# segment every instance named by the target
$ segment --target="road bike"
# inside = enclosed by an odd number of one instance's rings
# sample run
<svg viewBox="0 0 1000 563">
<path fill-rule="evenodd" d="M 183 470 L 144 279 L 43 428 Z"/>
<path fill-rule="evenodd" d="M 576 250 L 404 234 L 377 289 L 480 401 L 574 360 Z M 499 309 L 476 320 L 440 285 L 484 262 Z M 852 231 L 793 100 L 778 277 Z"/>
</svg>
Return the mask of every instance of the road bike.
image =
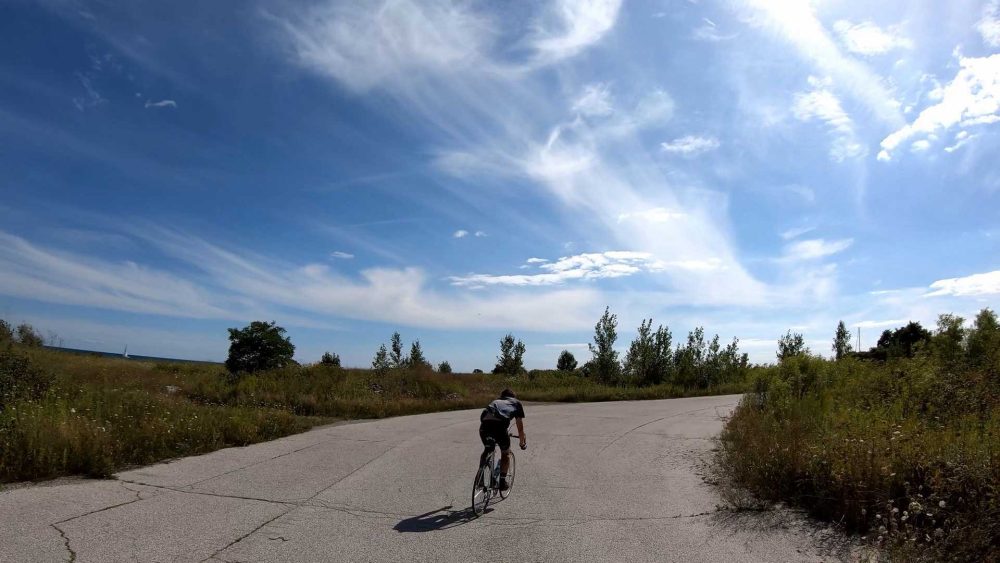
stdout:
<svg viewBox="0 0 1000 563">
<path fill-rule="evenodd" d="M 508 497 L 513 487 L 516 466 L 514 452 L 510 451 L 510 458 L 506 478 L 507 488 L 501 491 L 500 484 L 501 456 L 496 456 L 497 444 L 493 438 L 487 438 L 485 447 L 489 452 L 484 461 L 478 468 L 474 482 L 472 494 L 472 511 L 477 516 L 482 515 L 490 501 L 497 496 L 504 500 Z M 519 438 L 519 435 L 509 434 L 513 438 Z"/>
</svg>

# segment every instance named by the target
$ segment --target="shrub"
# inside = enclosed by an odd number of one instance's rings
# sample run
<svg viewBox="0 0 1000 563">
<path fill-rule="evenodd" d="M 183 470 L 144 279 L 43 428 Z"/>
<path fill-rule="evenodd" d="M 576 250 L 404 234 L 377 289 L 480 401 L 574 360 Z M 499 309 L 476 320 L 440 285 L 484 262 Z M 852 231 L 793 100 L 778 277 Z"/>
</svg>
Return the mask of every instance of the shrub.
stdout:
<svg viewBox="0 0 1000 563">
<path fill-rule="evenodd" d="M 444 374 L 452 374 L 452 369 L 448 361 L 444 361 L 439 364 L 437 372 Z"/>
<path fill-rule="evenodd" d="M 264 370 L 281 368 L 294 363 L 293 358 L 295 348 L 288 337 L 283 336 L 286 332 L 284 328 L 277 326 L 275 322 L 255 321 L 243 329 L 229 328 L 229 335 L 230 345 L 228 357 L 225 364 L 231 374 L 246 373 L 251 373 Z"/>
<path fill-rule="evenodd" d="M 12 402 L 19 399 L 26 399 L 31 400 L 40 398 L 51 386 L 53 379 L 49 374 L 35 366 L 28 355 L 8 344 L 0 346 L 0 409 Z"/>
<path fill-rule="evenodd" d="M 500 354 L 497 358 L 497 363 L 492 372 L 495 374 L 501 374 L 509 376 L 515 376 L 524 372 L 523 362 L 523 358 L 525 351 L 525 346 L 521 340 L 515 340 L 513 335 L 508 333 L 500 341 Z"/>
<path fill-rule="evenodd" d="M 0 318 L 0 345 L 13 341 L 14 333 L 11 325 L 4 320 Z"/>
<path fill-rule="evenodd" d="M 43 346 L 44 342 L 43 338 L 39 335 L 31 325 L 26 323 L 23 323 L 16 328 L 17 340 L 21 345 L 28 347 L 39 347 Z"/>
<path fill-rule="evenodd" d="M 326 352 L 321 356 L 320 364 L 327 366 L 332 366 L 341 367 L 341 361 L 339 355 Z"/>
</svg>

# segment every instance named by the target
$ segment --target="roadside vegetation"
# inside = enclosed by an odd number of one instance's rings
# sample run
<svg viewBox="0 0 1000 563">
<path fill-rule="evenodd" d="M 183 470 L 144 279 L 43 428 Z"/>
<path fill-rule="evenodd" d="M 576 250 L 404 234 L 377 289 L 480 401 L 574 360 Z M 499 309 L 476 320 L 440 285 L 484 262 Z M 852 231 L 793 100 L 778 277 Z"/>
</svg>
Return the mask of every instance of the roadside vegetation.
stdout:
<svg viewBox="0 0 1000 563">
<path fill-rule="evenodd" d="M 851 351 L 849 334 L 841 322 L 833 342 L 834 360 L 825 360 L 810 353 L 799 335 L 789 333 L 780 341 L 777 365 L 756 371 L 751 388 L 720 435 L 719 463 L 728 484 L 730 500 L 739 505 L 782 501 L 808 510 L 813 516 L 841 525 L 846 531 L 860 534 L 890 560 L 1000 561 L 1000 327 L 993 311 L 984 308 L 970 324 L 953 315 L 942 315 L 933 334 L 916 323 L 883 333 L 876 347 L 864 352 Z"/>
<path fill-rule="evenodd" d="M 301 365 L 293 359 L 295 348 L 283 329 L 272 322 L 254 322 L 241 329 L 229 329 L 230 349 L 226 363 L 156 362 L 66 352 L 43 347 L 43 338 L 28 324 L 15 328 L 0 323 L 0 483 L 72 475 L 105 476 L 126 467 L 273 439 L 340 419 L 373 418 L 484 406 L 506 387 L 513 387 L 527 401 L 594 401 L 651 399 L 744 392 L 752 369 L 734 343 L 722 348 L 717 338 L 706 342 L 702 328 L 690 333 L 686 342 L 673 349 L 668 329 L 651 330 L 651 321 L 645 321 L 624 359 L 615 350 L 617 319 L 607 310 L 596 327 L 589 360 L 579 366 L 570 351 L 560 353 L 557 369 L 527 371 L 523 365 L 526 344 L 509 334 L 501 338 L 493 373 L 454 374 L 447 360 L 433 369 L 418 340 L 405 347 L 399 332 L 377 350 L 370 369 L 343 368 L 338 354 L 327 352 L 314 364 Z"/>
</svg>

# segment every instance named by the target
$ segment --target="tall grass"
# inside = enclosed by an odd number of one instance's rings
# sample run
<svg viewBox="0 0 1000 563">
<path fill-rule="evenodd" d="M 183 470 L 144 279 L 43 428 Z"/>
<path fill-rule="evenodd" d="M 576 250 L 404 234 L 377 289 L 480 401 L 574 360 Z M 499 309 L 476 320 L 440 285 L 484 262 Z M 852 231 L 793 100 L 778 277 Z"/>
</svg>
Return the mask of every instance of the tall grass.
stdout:
<svg viewBox="0 0 1000 563">
<path fill-rule="evenodd" d="M 477 374 L 440 374 L 425 368 L 379 372 L 318 364 L 232 377 L 219 364 L 168 362 L 155 363 L 9 346 L 0 349 L 0 415 L 0 483 L 75 474 L 105 476 L 124 467 L 268 440 L 338 419 L 373 418 L 484 406 L 506 387 L 512 387 L 527 401 L 592 401 L 660 398 L 743 391 L 739 384 L 693 391 L 667 384 L 648 387 L 612 387 L 570 373 L 537 371 L 513 377 Z M 4 352 L 12 359 L 4 364 Z"/>
<path fill-rule="evenodd" d="M 842 525 L 846 530 L 860 533 L 894 560 L 1000 561 L 1000 379 L 994 365 L 978 361 L 948 361 L 929 349 L 913 358 L 898 358 L 883 363 L 846 358 L 836 362 L 798 355 L 759 373 L 752 393 L 747 394 L 722 432 L 719 465 L 729 477 L 734 497 L 746 492 L 763 501 L 784 501 L 806 508 L 813 516 Z"/>
</svg>

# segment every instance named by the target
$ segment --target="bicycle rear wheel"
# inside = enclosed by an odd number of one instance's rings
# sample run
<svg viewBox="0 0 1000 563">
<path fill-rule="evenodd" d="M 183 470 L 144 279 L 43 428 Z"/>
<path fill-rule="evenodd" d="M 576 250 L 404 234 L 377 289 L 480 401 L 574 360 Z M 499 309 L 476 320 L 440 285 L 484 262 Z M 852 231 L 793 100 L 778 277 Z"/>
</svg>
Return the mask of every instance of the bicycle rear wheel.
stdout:
<svg viewBox="0 0 1000 563">
<path fill-rule="evenodd" d="M 508 488 L 500 490 L 500 495 L 502 499 L 506 499 L 509 495 L 513 487 L 516 467 L 516 459 L 513 451 L 509 451 L 509 456 L 510 456 L 508 469 L 506 477 L 507 487 Z"/>
<path fill-rule="evenodd" d="M 493 464 L 493 456 L 491 455 L 487 458 L 487 463 L 480 466 L 475 477 L 472 493 L 472 509 L 474 514 L 478 516 L 483 514 L 489 502 L 492 493 L 491 472 Z"/>
</svg>

